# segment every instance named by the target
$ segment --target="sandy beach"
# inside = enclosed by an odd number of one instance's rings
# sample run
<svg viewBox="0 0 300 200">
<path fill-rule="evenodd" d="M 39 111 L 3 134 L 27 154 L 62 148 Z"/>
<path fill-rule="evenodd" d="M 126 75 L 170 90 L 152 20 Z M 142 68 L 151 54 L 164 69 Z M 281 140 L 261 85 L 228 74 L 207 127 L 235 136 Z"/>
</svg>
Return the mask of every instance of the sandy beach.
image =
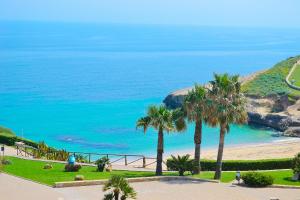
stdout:
<svg viewBox="0 0 300 200">
<path fill-rule="evenodd" d="M 261 159 L 284 158 L 293 157 L 300 152 L 300 138 L 284 138 L 281 140 L 275 141 L 270 143 L 250 144 L 239 145 L 233 146 L 227 146 L 225 145 L 223 159 L 226 160 L 250 160 Z M 203 149 L 201 153 L 201 157 L 207 159 L 216 159 L 217 155 L 217 147 L 212 149 Z M 193 149 L 191 150 L 186 150 L 178 152 L 172 152 L 167 154 L 168 158 L 171 154 L 175 155 L 178 154 L 182 155 L 187 154 L 193 155 Z"/>
</svg>

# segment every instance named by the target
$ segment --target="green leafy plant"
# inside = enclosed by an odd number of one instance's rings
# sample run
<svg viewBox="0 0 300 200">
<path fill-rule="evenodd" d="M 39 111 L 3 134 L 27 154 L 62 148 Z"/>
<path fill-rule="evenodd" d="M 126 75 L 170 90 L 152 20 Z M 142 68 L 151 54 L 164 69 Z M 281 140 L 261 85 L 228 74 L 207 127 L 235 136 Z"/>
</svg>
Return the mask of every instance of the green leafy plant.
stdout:
<svg viewBox="0 0 300 200">
<path fill-rule="evenodd" d="M 76 175 L 74 179 L 76 181 L 83 181 L 84 180 L 84 176 L 82 175 Z"/>
<path fill-rule="evenodd" d="M 43 168 L 44 169 L 52 169 L 54 167 L 50 164 L 45 164 Z"/>
<path fill-rule="evenodd" d="M 75 156 L 76 162 L 83 163 L 88 163 L 88 161 L 87 157 L 82 155 L 83 154 L 76 154 Z"/>
<path fill-rule="evenodd" d="M 190 155 L 186 154 L 188 155 L 180 156 L 179 155 L 176 157 L 172 155 L 171 154 L 171 159 L 168 159 L 167 162 L 167 166 L 168 170 L 171 170 L 178 171 L 179 175 L 179 176 L 183 176 L 186 171 L 193 171 L 193 160 L 190 159 Z"/>
<path fill-rule="evenodd" d="M 127 198 L 136 199 L 136 193 L 133 188 L 129 185 L 128 181 L 123 178 L 123 177 L 117 175 L 113 175 L 104 186 L 103 189 L 103 191 L 110 191 L 109 193 L 104 196 L 103 200 L 126 200 Z"/>
<path fill-rule="evenodd" d="M 294 158 L 292 162 L 292 168 L 294 173 L 300 174 L 300 153 L 298 153 Z"/>
<path fill-rule="evenodd" d="M 252 172 L 248 172 L 242 175 L 242 179 L 246 185 L 250 186 L 251 187 L 265 187 L 273 184 L 274 180 L 274 178 L 272 176 L 263 174 L 264 173 Z"/>
<path fill-rule="evenodd" d="M 104 156 L 104 157 L 101 158 L 96 161 L 95 164 L 97 165 L 97 169 L 99 172 L 103 172 L 105 168 L 105 166 L 109 164 L 109 158 L 108 158 Z"/>
<path fill-rule="evenodd" d="M 66 164 L 65 167 L 65 171 L 68 172 L 77 172 L 81 169 L 81 165 L 77 164 Z"/>
</svg>

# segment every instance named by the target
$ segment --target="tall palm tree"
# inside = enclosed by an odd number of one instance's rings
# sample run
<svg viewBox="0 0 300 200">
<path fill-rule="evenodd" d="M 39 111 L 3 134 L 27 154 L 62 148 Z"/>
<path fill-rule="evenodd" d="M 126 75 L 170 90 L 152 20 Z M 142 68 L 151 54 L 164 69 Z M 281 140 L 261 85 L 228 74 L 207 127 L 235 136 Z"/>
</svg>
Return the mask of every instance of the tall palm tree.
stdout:
<svg viewBox="0 0 300 200">
<path fill-rule="evenodd" d="M 209 124 L 213 126 L 220 125 L 220 132 L 219 145 L 217 159 L 216 170 L 215 174 L 214 179 L 220 179 L 222 170 L 222 161 L 224 145 L 225 134 L 230 132 L 230 124 L 234 123 L 237 124 L 242 124 L 247 122 L 246 101 L 241 91 L 241 84 L 239 81 L 239 76 L 231 76 L 227 74 L 214 74 L 214 80 L 210 82 L 211 86 L 209 93 L 210 101 L 211 99 L 210 109 Z"/>
<path fill-rule="evenodd" d="M 186 129 L 186 126 L 182 111 L 178 109 L 173 110 L 169 110 L 163 105 L 159 105 L 161 106 L 149 106 L 147 114 L 147 116 L 143 117 L 138 120 L 136 124 L 137 128 L 142 127 L 145 133 L 150 126 L 157 130 L 158 132 L 157 154 L 156 171 L 156 175 L 162 175 L 162 164 L 163 160 L 164 144 L 164 131 L 168 132 L 177 131 L 182 131 Z"/>
<path fill-rule="evenodd" d="M 190 121 L 195 123 L 194 140 L 195 147 L 194 156 L 195 163 L 194 164 L 193 173 L 195 174 L 199 174 L 201 169 L 200 160 L 200 156 L 202 137 L 202 123 L 204 119 L 205 121 L 205 116 L 207 108 L 206 89 L 202 86 L 198 85 L 194 85 L 196 86 L 190 91 L 188 93 L 184 100 L 184 108 L 189 122 Z"/>
<path fill-rule="evenodd" d="M 104 200 L 119 200 L 119 196 L 121 200 L 125 200 L 129 197 L 133 199 L 136 199 L 136 193 L 134 190 L 124 178 L 118 175 L 113 175 L 109 181 L 104 185 L 103 190 L 103 191 L 107 191 L 110 190 L 112 191 L 104 196 Z"/>
</svg>

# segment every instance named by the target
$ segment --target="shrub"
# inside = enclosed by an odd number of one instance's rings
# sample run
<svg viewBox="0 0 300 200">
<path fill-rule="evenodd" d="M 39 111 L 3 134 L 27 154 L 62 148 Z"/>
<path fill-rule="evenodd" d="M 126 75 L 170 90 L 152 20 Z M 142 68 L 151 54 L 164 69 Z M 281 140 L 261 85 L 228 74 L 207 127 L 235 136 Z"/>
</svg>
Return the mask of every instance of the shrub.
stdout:
<svg viewBox="0 0 300 200">
<path fill-rule="evenodd" d="M 30 146 L 37 148 L 38 146 L 38 144 L 37 143 L 30 140 L 25 139 L 17 137 L 17 136 L 6 135 L 0 134 L 0 143 L 3 144 L 10 146 L 16 145 L 15 144 L 15 142 L 22 142 L 27 145 Z"/>
<path fill-rule="evenodd" d="M 80 181 L 84 180 L 84 176 L 82 175 L 76 175 L 74 179 L 76 181 Z"/>
<path fill-rule="evenodd" d="M 84 156 L 80 154 L 76 154 L 75 156 L 76 162 L 83 163 L 88 163 L 88 161 L 87 156 Z"/>
<path fill-rule="evenodd" d="M 268 159 L 264 160 L 231 160 L 223 161 L 222 166 L 222 170 L 225 171 L 238 171 L 263 170 L 284 169 L 291 169 L 292 167 L 292 159 Z M 215 171 L 216 163 L 216 161 L 212 160 L 201 160 L 201 169 L 204 171 Z"/>
<path fill-rule="evenodd" d="M 81 169 L 81 165 L 77 164 L 66 164 L 65 167 L 65 171 L 68 172 L 77 172 Z"/>
<path fill-rule="evenodd" d="M 11 165 L 13 163 L 11 161 L 4 158 L 1 160 L 1 164 L 6 165 Z"/>
<path fill-rule="evenodd" d="M 97 165 L 97 170 L 101 172 L 103 172 L 106 165 L 109 164 L 109 159 L 107 157 L 103 157 L 99 159 L 94 163 Z"/>
<path fill-rule="evenodd" d="M 273 184 L 274 178 L 272 176 L 263 174 L 264 173 L 252 172 L 248 172 L 243 175 L 242 174 L 242 178 L 245 184 L 251 187 L 265 187 Z"/>
<path fill-rule="evenodd" d="M 193 167 L 193 160 L 190 159 L 190 155 L 186 154 L 188 155 L 180 156 L 179 155 L 176 157 L 172 155 L 171 154 L 171 158 L 167 160 L 167 166 L 168 170 L 172 170 L 177 171 L 179 172 L 179 176 L 183 176 L 185 171 L 192 171 Z"/>
<path fill-rule="evenodd" d="M 292 168 L 294 173 L 296 174 L 296 173 L 300 174 L 300 153 L 298 153 L 294 158 L 292 162 Z"/>
<path fill-rule="evenodd" d="M 54 167 L 50 164 L 45 164 L 47 165 L 44 165 L 43 169 L 52 169 Z"/>
</svg>

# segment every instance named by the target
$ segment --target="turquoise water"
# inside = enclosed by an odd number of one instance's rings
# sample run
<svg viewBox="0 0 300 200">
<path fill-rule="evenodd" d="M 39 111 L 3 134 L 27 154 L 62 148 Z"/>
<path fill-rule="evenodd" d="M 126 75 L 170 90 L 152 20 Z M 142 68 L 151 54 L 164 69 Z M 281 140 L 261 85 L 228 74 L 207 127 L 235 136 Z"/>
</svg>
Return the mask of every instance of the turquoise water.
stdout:
<svg viewBox="0 0 300 200">
<path fill-rule="evenodd" d="M 209 27 L 159 26 L 104 24 L 76 24 L 29 22 L 0 22 L 0 124 L 13 129 L 18 135 L 38 141 L 44 140 L 49 144 L 58 148 L 65 148 L 69 150 L 105 153 L 141 153 L 149 155 L 155 154 L 157 135 L 152 129 L 145 135 L 140 131 L 135 129 L 135 121 L 144 114 L 148 105 L 160 103 L 169 92 L 198 83 L 204 83 L 212 78 L 213 72 L 222 72 L 246 74 L 270 67 L 278 61 L 300 53 L 300 36 L 297 30 Z M 233 126 L 226 139 L 226 144 L 266 142 L 275 140 L 272 130 L 257 129 L 247 126 Z M 193 148 L 193 124 L 185 133 L 167 135 L 165 141 L 166 151 Z M 204 127 L 203 147 L 216 147 L 218 142 L 218 129 Z"/>
</svg>

